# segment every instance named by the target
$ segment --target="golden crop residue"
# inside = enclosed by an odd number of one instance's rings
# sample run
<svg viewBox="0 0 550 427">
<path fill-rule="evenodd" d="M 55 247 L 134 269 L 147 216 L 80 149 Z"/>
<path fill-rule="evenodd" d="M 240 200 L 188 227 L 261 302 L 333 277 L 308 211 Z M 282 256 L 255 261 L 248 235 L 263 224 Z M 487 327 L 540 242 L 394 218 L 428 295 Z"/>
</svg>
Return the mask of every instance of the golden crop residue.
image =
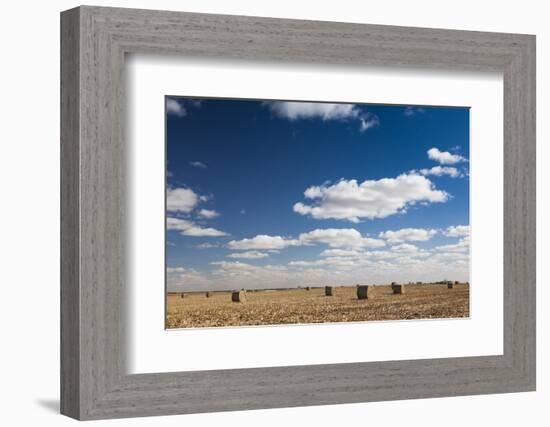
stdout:
<svg viewBox="0 0 550 427">
<path fill-rule="evenodd" d="M 420 284 L 418 285 L 405 285 L 405 292 L 401 294 L 393 294 L 391 286 L 376 286 L 369 289 L 369 299 L 357 299 L 356 287 L 334 287 L 332 296 L 325 296 L 325 288 L 295 289 L 268 291 L 247 291 L 245 302 L 232 302 L 231 292 L 210 292 L 208 298 L 205 292 L 185 293 L 183 298 L 178 294 L 167 294 L 167 327 L 171 328 L 295 324 L 335 322 L 349 322 L 375 320 L 391 320 L 469 317 L 469 284 L 456 284 L 452 290 L 441 284 Z"/>
</svg>

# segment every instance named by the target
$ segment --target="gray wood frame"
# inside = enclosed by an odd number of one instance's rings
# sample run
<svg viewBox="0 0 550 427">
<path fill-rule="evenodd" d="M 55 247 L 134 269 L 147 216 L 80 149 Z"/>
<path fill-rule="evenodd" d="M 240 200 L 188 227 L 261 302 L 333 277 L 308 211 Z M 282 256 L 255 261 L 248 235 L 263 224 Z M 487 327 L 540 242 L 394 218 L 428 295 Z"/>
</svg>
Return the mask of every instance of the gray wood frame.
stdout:
<svg viewBox="0 0 550 427">
<path fill-rule="evenodd" d="M 79 419 L 94 419 L 206 412 L 509 392 L 535 390 L 535 36 L 476 32 L 157 11 L 91 7 L 84 6 L 61 13 L 61 413 Z M 456 70 L 488 70 L 504 72 L 504 355 L 493 356 L 209 371 L 128 375 L 125 369 L 125 316 L 126 238 L 125 217 L 124 54 L 134 52 L 167 53 L 187 56 L 286 61 L 323 64 L 412 66 Z"/>
</svg>

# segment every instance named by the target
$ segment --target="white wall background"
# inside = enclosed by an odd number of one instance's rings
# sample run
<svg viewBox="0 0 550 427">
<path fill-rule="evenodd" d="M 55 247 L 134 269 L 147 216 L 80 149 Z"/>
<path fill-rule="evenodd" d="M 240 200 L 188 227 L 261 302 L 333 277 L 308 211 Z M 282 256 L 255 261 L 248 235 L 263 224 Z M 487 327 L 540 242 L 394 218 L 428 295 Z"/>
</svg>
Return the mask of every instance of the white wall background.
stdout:
<svg viewBox="0 0 550 427">
<path fill-rule="evenodd" d="M 59 350 L 59 11 L 79 5 L 76 1 L 55 0 L 47 2 L 30 1 L 3 3 L 1 28 L 2 60 L 0 71 L 0 258 L 0 320 L 1 334 L 0 419 L 3 425 L 13 426 L 24 425 L 61 426 L 75 422 L 58 414 Z M 98 1 L 93 3 L 100 5 L 278 17 L 477 30 L 529 33 L 537 35 L 538 75 L 538 260 L 538 392 L 527 393 L 299 408 L 109 421 L 110 425 L 125 426 L 168 425 L 207 426 L 269 426 L 311 424 L 319 426 L 376 424 L 418 426 L 465 426 L 484 423 L 501 426 L 544 426 L 550 423 L 547 407 L 550 397 L 550 371 L 546 362 L 550 337 L 547 326 L 550 310 L 543 311 L 550 301 L 544 285 L 550 277 L 543 261 L 549 257 L 548 227 L 549 207 L 548 193 L 549 171 L 543 167 L 550 159 L 548 146 L 542 143 L 549 138 L 549 125 L 542 120 L 550 115 L 548 80 L 550 73 L 550 30 L 545 3 L 539 0 L 497 1 L 462 0 L 458 3 L 433 0 L 368 2 L 341 0 L 336 3 L 311 0 L 256 1 L 252 0 L 182 0 Z"/>
</svg>

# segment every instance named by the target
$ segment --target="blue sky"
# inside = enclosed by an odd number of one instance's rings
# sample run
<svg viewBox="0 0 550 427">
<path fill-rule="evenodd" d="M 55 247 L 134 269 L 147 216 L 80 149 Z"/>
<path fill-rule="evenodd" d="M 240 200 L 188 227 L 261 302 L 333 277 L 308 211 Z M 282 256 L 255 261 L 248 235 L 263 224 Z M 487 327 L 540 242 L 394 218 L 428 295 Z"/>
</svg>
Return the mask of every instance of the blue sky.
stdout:
<svg viewBox="0 0 550 427">
<path fill-rule="evenodd" d="M 166 97 L 167 195 L 167 244 L 168 290 L 192 290 L 291 287 L 311 285 L 401 282 L 424 280 L 469 280 L 469 108 L 211 99 Z"/>
</svg>

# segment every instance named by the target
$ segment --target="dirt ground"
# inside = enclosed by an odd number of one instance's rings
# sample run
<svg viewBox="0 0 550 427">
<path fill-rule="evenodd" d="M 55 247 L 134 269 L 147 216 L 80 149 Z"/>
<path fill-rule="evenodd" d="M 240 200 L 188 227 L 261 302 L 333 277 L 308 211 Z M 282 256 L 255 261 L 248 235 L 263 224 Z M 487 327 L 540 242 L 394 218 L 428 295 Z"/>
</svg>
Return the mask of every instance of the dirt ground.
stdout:
<svg viewBox="0 0 550 427">
<path fill-rule="evenodd" d="M 356 287 L 334 287 L 333 296 L 329 297 L 324 295 L 324 288 L 278 290 L 274 291 L 247 291 L 245 302 L 231 302 L 231 292 L 214 292 L 207 298 L 205 292 L 185 293 L 183 298 L 178 294 L 168 294 L 166 328 L 176 328 L 292 324 L 336 322 L 353 322 L 357 321 L 469 317 L 469 284 L 458 284 L 452 289 L 447 289 L 447 285 L 435 284 L 421 284 L 419 285 L 405 285 L 404 295 L 394 294 L 390 286 L 375 286 L 369 288 L 369 299 L 357 300 Z"/>
</svg>

